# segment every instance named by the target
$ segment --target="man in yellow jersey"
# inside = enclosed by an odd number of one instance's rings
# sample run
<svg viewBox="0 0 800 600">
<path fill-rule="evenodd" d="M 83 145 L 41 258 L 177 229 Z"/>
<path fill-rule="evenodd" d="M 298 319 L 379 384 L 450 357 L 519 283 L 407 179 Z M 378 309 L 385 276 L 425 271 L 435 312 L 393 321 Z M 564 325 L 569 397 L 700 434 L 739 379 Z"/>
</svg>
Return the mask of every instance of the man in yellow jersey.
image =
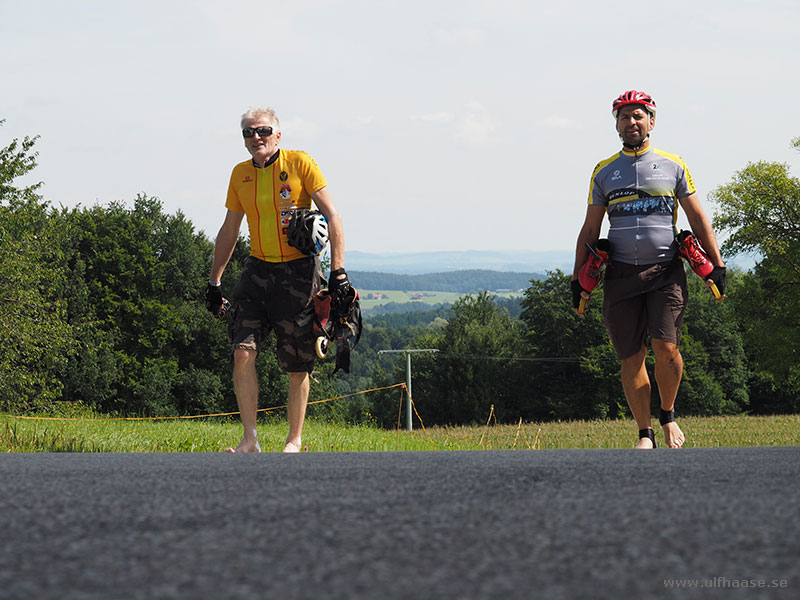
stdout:
<svg viewBox="0 0 800 600">
<path fill-rule="evenodd" d="M 222 306 L 221 277 L 232 255 L 239 233 L 242 220 L 246 215 L 250 236 L 251 254 L 244 263 L 242 275 L 234 291 L 228 331 L 233 353 L 233 380 L 244 431 L 243 438 L 236 448 L 228 448 L 229 452 L 260 452 L 256 428 L 259 388 L 255 360 L 271 330 L 276 334 L 279 366 L 289 374 L 288 410 L 289 431 L 283 452 L 299 452 L 302 444 L 302 432 L 310 386 L 309 377 L 315 363 L 314 306 L 313 297 L 325 284 L 318 256 L 305 254 L 288 243 L 288 225 L 293 212 L 299 209 L 310 209 L 313 203 L 326 219 L 330 244 L 331 268 L 329 289 L 332 294 L 345 295 L 351 286 L 343 266 L 344 238 L 342 222 L 317 163 L 305 152 L 279 149 L 281 130 L 277 114 L 270 108 L 255 108 L 242 115 L 241 124 L 245 147 L 253 158 L 235 166 L 231 175 L 226 204 L 227 214 L 215 242 L 215 250 L 205 302 L 212 314 L 219 315 Z"/>
<path fill-rule="evenodd" d="M 585 220 L 578 238 L 572 285 L 573 305 L 579 315 L 580 300 L 588 301 L 590 293 L 579 282 L 579 272 L 589 256 L 588 246 L 596 245 L 605 214 L 609 217 L 610 260 L 605 272 L 603 318 L 613 344 L 622 363 L 621 376 L 626 399 L 639 428 L 638 448 L 654 448 L 656 444 L 651 422 L 650 396 L 651 384 L 645 365 L 648 335 L 655 357 L 655 375 L 661 402 L 660 420 L 666 444 L 670 448 L 681 448 L 686 438 L 674 418 L 674 405 L 683 371 L 683 363 L 678 345 L 687 296 L 686 280 L 676 241 L 678 208 L 683 207 L 692 230 L 708 253 L 714 268 L 707 281 L 716 285 L 720 294 L 724 293 L 725 267 L 709 220 L 702 208 L 689 169 L 680 157 L 652 147 L 649 138 L 655 126 L 656 103 L 646 92 L 629 90 L 612 102 L 612 114 L 624 148 L 596 166 L 592 176 Z"/>
</svg>

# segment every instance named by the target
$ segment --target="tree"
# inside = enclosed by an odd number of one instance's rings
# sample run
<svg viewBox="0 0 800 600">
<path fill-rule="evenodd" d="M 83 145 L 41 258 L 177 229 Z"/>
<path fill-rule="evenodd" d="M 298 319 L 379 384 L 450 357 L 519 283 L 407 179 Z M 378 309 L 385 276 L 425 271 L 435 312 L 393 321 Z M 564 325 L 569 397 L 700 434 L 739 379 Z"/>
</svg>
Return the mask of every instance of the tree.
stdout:
<svg viewBox="0 0 800 600">
<path fill-rule="evenodd" d="M 740 292 L 740 273 L 732 271 L 728 274 L 727 299 L 721 303 L 716 302 L 704 285 L 702 280 L 689 271 L 687 275 L 689 292 L 689 302 L 685 313 L 681 344 L 681 351 L 684 361 L 684 373 L 676 403 L 681 414 L 711 415 L 716 414 L 738 414 L 747 408 L 749 401 L 747 389 L 748 371 L 743 340 L 730 298 Z"/>
<path fill-rule="evenodd" d="M 0 151 L 0 410 L 23 411 L 47 406 L 60 397 L 62 376 L 67 360 L 75 351 L 71 329 L 65 319 L 65 305 L 62 300 L 65 275 L 62 249 L 64 236 L 50 208 L 37 193 L 41 183 L 21 188 L 15 185 L 15 180 L 33 170 L 36 165 L 36 153 L 32 151 L 37 138 L 26 137 L 21 143 L 16 139 Z"/>
<path fill-rule="evenodd" d="M 100 410 L 161 415 L 191 412 L 215 411 L 235 406 L 228 370 L 229 353 L 224 324 L 210 317 L 202 304 L 202 295 L 213 250 L 211 242 L 201 233 L 197 233 L 181 213 L 170 215 L 164 214 L 160 200 L 139 194 L 130 210 L 117 201 L 106 207 L 78 208 L 62 213 L 65 230 L 69 231 L 69 318 L 83 351 L 72 357 L 65 383 L 65 398 L 87 402 Z M 232 290 L 238 264 L 225 277 L 226 289 Z M 239 243 L 236 250 L 241 256 L 244 243 Z"/>
<path fill-rule="evenodd" d="M 757 253 L 767 260 L 784 269 L 787 276 L 785 286 L 794 287 L 800 286 L 800 181 L 790 175 L 788 164 L 758 162 L 748 164 L 745 168 L 735 174 L 732 182 L 719 187 L 710 194 L 710 198 L 718 204 L 719 208 L 714 217 L 714 225 L 721 230 L 729 232 L 730 236 L 721 247 L 728 257 L 745 252 Z"/>
<path fill-rule="evenodd" d="M 741 293 L 732 294 L 730 299 L 747 341 L 746 352 L 750 367 L 750 397 L 751 409 L 758 412 L 795 412 L 800 409 L 800 363 L 797 349 L 800 345 L 800 180 L 790 175 L 788 164 L 758 162 L 751 163 L 735 174 L 731 182 L 714 190 L 710 196 L 719 205 L 713 221 L 716 227 L 731 234 L 721 248 L 728 257 L 741 252 L 757 253 L 759 260 L 752 275 L 742 278 Z M 800 137 L 791 142 L 800 150 Z"/>
<path fill-rule="evenodd" d="M 510 317 L 507 310 L 498 307 L 486 292 L 476 296 L 466 295 L 453 304 L 451 318 L 441 330 L 431 329 L 418 337 L 414 346 L 438 349 L 439 353 L 432 355 L 421 354 L 414 357 L 413 390 L 415 403 L 427 424 L 458 424 L 479 423 L 487 418 L 493 404 L 498 421 L 518 419 L 521 408 L 516 390 L 516 379 L 521 366 L 511 359 L 518 355 L 522 329 L 520 323 Z M 403 365 L 395 368 L 395 380 L 404 380 Z"/>
<path fill-rule="evenodd" d="M 601 310 L 603 297 L 601 287 L 593 292 L 589 309 L 583 317 L 577 317 L 571 309 L 570 277 L 558 270 L 548 273 L 547 279 L 533 282 L 525 293 L 521 318 L 527 327 L 528 353 L 539 360 L 532 365 L 530 386 L 535 419 L 583 419 L 617 417 L 627 411 L 619 380 L 619 365 L 603 324 Z"/>
</svg>

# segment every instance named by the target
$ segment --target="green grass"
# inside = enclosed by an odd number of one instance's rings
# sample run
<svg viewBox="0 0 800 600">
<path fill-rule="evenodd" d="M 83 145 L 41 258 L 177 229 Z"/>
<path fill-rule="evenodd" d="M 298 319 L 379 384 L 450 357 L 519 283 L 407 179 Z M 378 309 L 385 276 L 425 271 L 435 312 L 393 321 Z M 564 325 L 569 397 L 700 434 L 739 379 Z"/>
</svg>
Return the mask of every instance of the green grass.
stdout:
<svg viewBox="0 0 800 600">
<path fill-rule="evenodd" d="M 458 450 L 513 450 L 576 448 L 631 448 L 636 440 L 637 427 L 632 420 L 582 421 L 479 426 L 418 428 L 411 432 L 382 430 L 374 427 L 345 425 L 308 420 L 304 432 L 304 444 L 310 452 Z M 237 443 L 241 435 L 241 427 L 237 420 L 226 418 L 158 421 L 68 420 L 32 420 L 0 415 L 0 452 L 218 452 Z M 679 421 L 688 438 L 685 447 L 800 446 L 800 415 L 776 416 L 684 417 Z M 273 417 L 259 423 L 259 440 L 263 451 L 282 451 L 287 428 L 286 423 Z M 656 422 L 657 440 L 662 443 L 663 437 Z"/>
<path fill-rule="evenodd" d="M 456 292 L 428 291 L 418 291 L 414 290 L 404 291 L 395 291 L 365 290 L 359 289 L 360 303 L 362 310 L 367 310 L 393 302 L 400 303 L 417 302 L 431 306 L 442 303 L 451 304 L 467 294 Z M 507 298 L 521 296 L 519 292 L 492 293 L 499 297 Z M 380 294 L 384 296 L 380 299 L 371 299 L 367 297 L 371 294 Z M 415 298 L 414 295 L 422 295 Z"/>
</svg>

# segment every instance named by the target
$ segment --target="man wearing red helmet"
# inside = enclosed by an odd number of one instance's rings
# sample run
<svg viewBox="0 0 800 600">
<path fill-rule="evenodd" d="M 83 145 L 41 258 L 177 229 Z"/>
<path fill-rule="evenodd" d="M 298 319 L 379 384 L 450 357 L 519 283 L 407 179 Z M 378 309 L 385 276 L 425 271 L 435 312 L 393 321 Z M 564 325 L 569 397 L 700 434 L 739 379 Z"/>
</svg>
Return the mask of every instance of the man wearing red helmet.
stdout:
<svg viewBox="0 0 800 600">
<path fill-rule="evenodd" d="M 610 258 L 605 273 L 603 319 L 622 366 L 621 376 L 624 393 L 639 430 L 638 448 L 655 448 L 656 444 L 651 422 L 650 394 L 651 384 L 645 365 L 648 335 L 655 357 L 655 375 L 660 397 L 660 418 L 666 445 L 671 448 L 681 447 L 686 438 L 674 419 L 674 405 L 683 370 L 683 363 L 678 344 L 687 297 L 686 278 L 676 242 L 678 208 L 682 207 L 692 230 L 708 253 L 714 268 L 706 285 L 713 283 L 724 294 L 725 267 L 709 220 L 702 208 L 689 170 L 681 157 L 650 146 L 650 134 L 656 123 L 656 103 L 648 93 L 631 90 L 620 95 L 611 106 L 623 149 L 597 164 L 592 175 L 586 217 L 578 237 L 572 285 L 573 304 L 577 313 L 581 299 L 588 302 L 589 294 L 579 283 L 578 274 L 599 237 L 604 217 L 608 213 L 609 225 Z"/>
</svg>

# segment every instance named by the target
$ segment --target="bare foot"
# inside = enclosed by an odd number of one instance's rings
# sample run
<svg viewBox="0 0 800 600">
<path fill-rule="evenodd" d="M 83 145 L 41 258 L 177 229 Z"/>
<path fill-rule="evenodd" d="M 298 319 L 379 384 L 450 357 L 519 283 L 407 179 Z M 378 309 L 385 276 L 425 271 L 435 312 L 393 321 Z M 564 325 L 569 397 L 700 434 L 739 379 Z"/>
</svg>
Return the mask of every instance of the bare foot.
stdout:
<svg viewBox="0 0 800 600">
<path fill-rule="evenodd" d="M 685 436 L 677 423 L 673 421 L 664 425 L 663 430 L 666 445 L 670 448 L 681 448 L 685 440 Z"/>
<path fill-rule="evenodd" d="M 635 449 L 653 449 L 654 447 L 652 442 L 649 438 L 645 437 L 639 439 L 638 443 L 636 444 Z"/>
<path fill-rule="evenodd" d="M 301 440 L 293 441 L 287 441 L 283 451 L 285 453 L 299 453 L 301 450 Z"/>
<path fill-rule="evenodd" d="M 258 453 L 262 451 L 261 450 L 257 440 L 247 439 L 243 438 L 239 445 L 235 449 L 231 447 L 227 448 L 226 452 L 233 453 L 239 453 L 254 452 Z"/>
</svg>

